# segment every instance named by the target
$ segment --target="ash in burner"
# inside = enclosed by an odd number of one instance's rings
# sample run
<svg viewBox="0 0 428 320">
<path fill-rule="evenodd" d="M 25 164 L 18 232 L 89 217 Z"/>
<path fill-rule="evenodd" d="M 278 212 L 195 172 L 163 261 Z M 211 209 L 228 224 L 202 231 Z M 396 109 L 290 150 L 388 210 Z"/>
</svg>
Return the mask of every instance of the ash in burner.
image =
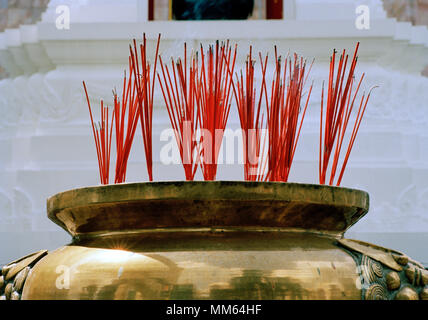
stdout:
<svg viewBox="0 0 428 320">
<path fill-rule="evenodd" d="M 175 20 L 238 20 L 247 19 L 252 13 L 254 5 L 254 0 L 179 0 L 173 0 L 172 5 L 173 15 Z"/>
</svg>

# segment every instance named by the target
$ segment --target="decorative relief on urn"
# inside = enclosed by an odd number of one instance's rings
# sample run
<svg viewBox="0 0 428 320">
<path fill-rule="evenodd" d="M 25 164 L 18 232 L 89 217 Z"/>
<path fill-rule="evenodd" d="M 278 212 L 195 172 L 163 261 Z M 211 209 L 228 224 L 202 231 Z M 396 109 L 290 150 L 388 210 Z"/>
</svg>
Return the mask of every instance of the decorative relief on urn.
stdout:
<svg viewBox="0 0 428 320">
<path fill-rule="evenodd" d="M 357 263 L 361 282 L 362 294 L 362 298 L 366 300 L 412 300 L 427 299 L 428 270 L 418 262 L 399 252 L 362 242 L 343 239 L 338 241 L 339 246 L 343 248 L 354 258 Z"/>
<path fill-rule="evenodd" d="M 0 271 L 0 300 L 20 300 L 26 279 L 34 265 L 48 253 L 46 250 L 42 250 L 21 258 L 10 263 L 2 267 Z"/>
</svg>

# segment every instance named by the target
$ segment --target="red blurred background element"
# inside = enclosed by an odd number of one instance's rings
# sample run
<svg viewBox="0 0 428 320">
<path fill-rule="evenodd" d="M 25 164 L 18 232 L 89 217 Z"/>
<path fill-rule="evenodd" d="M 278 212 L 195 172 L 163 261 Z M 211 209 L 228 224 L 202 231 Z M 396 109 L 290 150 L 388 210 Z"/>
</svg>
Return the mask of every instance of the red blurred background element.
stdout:
<svg viewBox="0 0 428 320">
<path fill-rule="evenodd" d="M 282 19 L 283 17 L 283 1 L 281 0 L 267 0 L 266 3 L 266 19 Z"/>
</svg>

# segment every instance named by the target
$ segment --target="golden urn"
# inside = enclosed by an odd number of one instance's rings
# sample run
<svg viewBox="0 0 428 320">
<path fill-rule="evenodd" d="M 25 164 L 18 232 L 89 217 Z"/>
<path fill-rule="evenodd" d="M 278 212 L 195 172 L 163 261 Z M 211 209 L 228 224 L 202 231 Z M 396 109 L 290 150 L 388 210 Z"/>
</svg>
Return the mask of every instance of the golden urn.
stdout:
<svg viewBox="0 0 428 320">
<path fill-rule="evenodd" d="M 366 192 L 347 188 L 305 184 L 265 182 L 188 181 L 181 182 L 131 183 L 83 188 L 67 191 L 51 197 L 47 202 L 48 217 L 72 236 L 72 243 L 50 252 L 42 251 L 27 256 L 2 267 L 0 281 L 0 295 L 2 299 L 277 299 L 428 299 L 428 271 L 419 263 L 399 252 L 359 241 L 343 239 L 344 232 L 366 214 L 369 208 L 369 196 Z"/>
</svg>

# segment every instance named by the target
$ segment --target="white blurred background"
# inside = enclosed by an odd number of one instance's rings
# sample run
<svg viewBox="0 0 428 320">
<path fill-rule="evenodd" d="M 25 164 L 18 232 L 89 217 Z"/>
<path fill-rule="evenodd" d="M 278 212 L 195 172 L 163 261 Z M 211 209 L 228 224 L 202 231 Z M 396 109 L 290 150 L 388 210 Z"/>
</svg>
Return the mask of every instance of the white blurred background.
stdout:
<svg viewBox="0 0 428 320">
<path fill-rule="evenodd" d="M 310 78 L 314 81 L 314 89 L 289 181 L 317 183 L 319 115 L 322 81 L 328 79 L 328 61 L 333 48 L 352 51 L 357 41 L 361 42 L 357 75 L 366 74 L 362 92 L 374 85 L 381 86 L 372 94 L 342 185 L 369 191 L 371 198 L 371 212 L 346 233 L 346 237 L 360 239 L 402 251 L 428 265 L 428 81 L 426 69 L 428 60 L 428 0 L 354 0 L 284 0 L 281 8 L 276 1 L 255 0 L 252 14 L 247 21 L 174 21 L 170 0 L 153 1 L 153 7 L 147 0 L 0 0 L 0 265 L 39 249 L 54 249 L 70 241 L 70 237 L 46 217 L 46 198 L 64 190 L 99 184 L 96 154 L 81 82 L 86 80 L 93 105 L 97 105 L 100 98 L 112 103 L 111 89 L 120 87 L 128 53 L 128 46 L 132 38 L 140 39 L 144 31 L 153 50 L 157 33 L 162 32 L 161 54 L 165 57 L 181 55 L 184 41 L 197 48 L 200 42 L 209 43 L 217 39 L 228 39 L 239 44 L 238 69 L 242 66 L 250 44 L 258 51 L 271 52 L 275 43 L 284 54 L 295 51 L 315 62 Z M 154 123 L 154 180 L 184 180 L 183 168 L 179 165 L 163 165 L 159 158 L 160 150 L 166 142 L 160 142 L 160 132 L 170 127 L 159 85 L 156 91 Z M 129 165 L 127 181 L 147 181 L 141 133 L 138 128 Z M 243 180 L 242 165 L 221 165 L 218 180 Z M 227 127 L 235 130 L 240 125 L 234 104 Z M 370 13 L 363 22 L 356 9 L 365 5 Z M 66 20 L 58 20 L 64 13 L 64 7 L 70 14 L 69 26 Z"/>
</svg>

